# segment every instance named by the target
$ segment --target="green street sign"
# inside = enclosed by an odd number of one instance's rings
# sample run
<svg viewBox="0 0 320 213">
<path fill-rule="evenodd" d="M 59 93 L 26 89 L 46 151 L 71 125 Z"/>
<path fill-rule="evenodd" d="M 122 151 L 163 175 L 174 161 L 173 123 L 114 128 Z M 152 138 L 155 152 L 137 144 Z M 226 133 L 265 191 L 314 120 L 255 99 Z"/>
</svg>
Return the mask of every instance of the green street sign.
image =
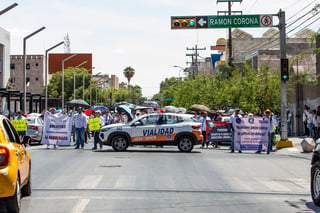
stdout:
<svg viewBox="0 0 320 213">
<path fill-rule="evenodd" d="M 182 29 L 195 29 L 216 28 L 237 28 L 260 27 L 273 27 L 273 21 L 272 19 L 273 15 L 222 15 L 217 16 L 211 15 L 213 16 L 171 16 L 171 30 Z"/>
<path fill-rule="evenodd" d="M 238 28 L 257 27 L 271 27 L 272 25 L 272 15 L 234 15 L 230 16 L 208 16 L 208 28 Z"/>
</svg>

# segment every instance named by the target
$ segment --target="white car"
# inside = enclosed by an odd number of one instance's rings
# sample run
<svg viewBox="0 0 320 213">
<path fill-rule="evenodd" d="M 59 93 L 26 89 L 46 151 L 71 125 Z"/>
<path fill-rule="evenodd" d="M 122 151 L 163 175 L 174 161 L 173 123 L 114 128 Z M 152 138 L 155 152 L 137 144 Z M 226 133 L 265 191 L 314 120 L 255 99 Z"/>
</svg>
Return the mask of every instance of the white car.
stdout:
<svg viewBox="0 0 320 213">
<path fill-rule="evenodd" d="M 104 145 L 112 146 L 115 151 L 125 151 L 129 146 L 138 145 L 155 145 L 162 146 L 164 145 L 177 146 L 180 151 L 184 152 L 188 152 L 192 151 L 194 145 L 202 143 L 202 136 L 200 128 L 202 125 L 191 116 L 186 114 L 164 113 L 154 113 L 152 114 L 147 114 L 133 120 L 127 124 L 113 124 L 103 127 L 100 132 L 100 142 Z"/>
</svg>

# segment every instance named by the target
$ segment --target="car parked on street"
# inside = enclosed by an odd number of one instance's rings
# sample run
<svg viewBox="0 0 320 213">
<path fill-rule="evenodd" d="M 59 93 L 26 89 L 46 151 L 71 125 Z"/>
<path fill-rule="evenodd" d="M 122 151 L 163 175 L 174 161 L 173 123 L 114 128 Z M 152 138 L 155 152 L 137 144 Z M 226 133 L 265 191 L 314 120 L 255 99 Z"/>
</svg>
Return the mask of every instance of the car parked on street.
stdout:
<svg viewBox="0 0 320 213">
<path fill-rule="evenodd" d="M 129 146 L 138 145 L 150 145 L 163 146 L 167 145 L 172 146 L 177 146 L 180 151 L 185 152 L 191 152 L 195 144 L 201 144 L 202 138 L 201 130 L 200 129 L 201 125 L 198 121 L 194 120 L 193 115 L 169 113 L 153 113 L 143 115 L 133 120 L 127 124 L 113 124 L 103 127 L 100 132 L 100 139 L 102 144 L 105 145 L 112 146 L 115 151 L 125 151 Z"/>
<path fill-rule="evenodd" d="M 13 126 L 9 120 L 5 116 L 0 115 L 0 198 L 5 204 L 8 212 L 19 212 L 21 205 L 21 197 L 31 195 L 31 159 L 29 153 L 26 148 L 26 144 L 30 142 L 31 138 L 28 136 L 24 136 L 22 142 L 20 139 L 18 134 Z"/>
<path fill-rule="evenodd" d="M 36 142 L 40 143 L 41 141 L 42 134 L 43 130 L 44 121 L 43 120 L 40 116 L 42 114 L 38 114 L 32 113 L 33 114 L 29 114 L 26 119 L 27 121 L 27 130 L 26 135 L 31 137 L 31 142 Z"/>
</svg>

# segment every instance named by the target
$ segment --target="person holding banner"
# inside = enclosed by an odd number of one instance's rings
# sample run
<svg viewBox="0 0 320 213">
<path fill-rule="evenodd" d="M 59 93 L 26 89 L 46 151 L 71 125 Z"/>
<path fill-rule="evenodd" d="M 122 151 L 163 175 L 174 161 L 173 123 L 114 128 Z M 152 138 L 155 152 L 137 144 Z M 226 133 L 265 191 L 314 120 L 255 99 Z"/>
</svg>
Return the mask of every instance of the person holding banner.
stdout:
<svg viewBox="0 0 320 213">
<path fill-rule="evenodd" d="M 230 117 L 230 121 L 232 133 L 231 148 L 230 146 L 231 150 L 231 153 L 234 153 L 234 143 L 235 127 L 234 129 L 235 123 L 237 118 L 241 118 L 242 116 L 239 114 L 240 110 L 239 108 L 236 108 L 234 112 Z M 241 149 L 240 151 L 239 149 L 239 153 L 242 153 Z"/>
<path fill-rule="evenodd" d="M 87 119 L 85 115 L 84 116 L 82 107 L 78 107 L 78 114 L 75 115 L 74 118 L 75 131 L 76 137 L 76 145 L 75 149 L 79 149 L 81 145 L 81 149 L 85 148 L 84 147 L 85 137 L 85 133 L 87 129 Z"/>
<path fill-rule="evenodd" d="M 271 117 L 271 112 L 268 108 L 267 111 L 266 109 L 264 113 L 265 115 L 265 119 L 268 119 L 269 123 L 268 132 L 269 139 L 268 144 L 267 154 L 268 154 L 272 151 L 274 136 L 275 138 L 274 126 L 277 126 L 277 122 L 276 121 L 273 117 L 272 115 Z M 257 151 L 256 153 L 261 153 L 261 151 Z"/>
<path fill-rule="evenodd" d="M 93 146 L 92 150 L 96 150 L 97 148 L 97 144 L 99 143 L 100 145 L 100 149 L 102 149 L 102 144 L 100 143 L 99 142 L 99 135 L 101 127 L 104 126 L 105 120 L 104 122 L 104 118 L 101 115 L 101 111 L 99 110 L 98 109 L 95 113 L 95 119 L 99 119 L 99 122 L 98 129 L 95 129 L 94 132 L 94 148 Z"/>
</svg>

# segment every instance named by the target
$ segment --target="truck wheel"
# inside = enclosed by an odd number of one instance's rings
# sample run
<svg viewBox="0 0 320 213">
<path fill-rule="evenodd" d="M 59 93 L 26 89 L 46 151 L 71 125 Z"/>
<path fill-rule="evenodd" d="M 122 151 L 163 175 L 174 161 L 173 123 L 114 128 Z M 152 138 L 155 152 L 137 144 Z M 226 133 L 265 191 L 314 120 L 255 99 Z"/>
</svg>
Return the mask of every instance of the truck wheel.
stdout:
<svg viewBox="0 0 320 213">
<path fill-rule="evenodd" d="M 191 152 L 193 148 L 193 141 L 191 137 L 187 136 L 183 136 L 178 139 L 178 149 L 183 152 Z"/>
<path fill-rule="evenodd" d="M 115 151 L 125 151 L 127 148 L 129 144 L 125 136 L 119 135 L 120 136 L 115 136 L 112 140 L 112 146 Z"/>
<path fill-rule="evenodd" d="M 8 212 L 18 213 L 20 211 L 21 203 L 21 196 L 20 181 L 19 176 L 17 176 L 16 187 L 15 194 L 11 197 L 6 198 L 5 203 L 6 201 L 6 207 Z"/>
<path fill-rule="evenodd" d="M 311 194 L 313 201 L 315 205 L 320 206 L 320 163 L 319 161 L 312 165 L 311 170 Z"/>
</svg>

